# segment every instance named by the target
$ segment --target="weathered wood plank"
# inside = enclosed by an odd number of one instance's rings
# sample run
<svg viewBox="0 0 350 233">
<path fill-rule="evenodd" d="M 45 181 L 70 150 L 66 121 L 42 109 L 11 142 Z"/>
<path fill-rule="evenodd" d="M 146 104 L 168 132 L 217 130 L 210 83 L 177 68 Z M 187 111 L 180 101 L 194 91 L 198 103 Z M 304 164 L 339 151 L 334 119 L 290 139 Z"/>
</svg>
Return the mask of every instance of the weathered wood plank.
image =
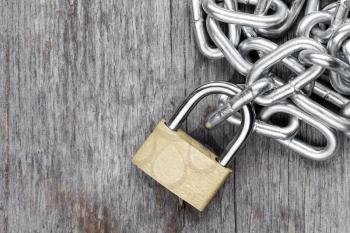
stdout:
<svg viewBox="0 0 350 233">
<path fill-rule="evenodd" d="M 8 223 L 8 212 L 9 186 L 9 171 L 10 167 L 8 149 L 9 131 L 8 122 L 9 98 L 9 82 L 10 78 L 9 69 L 9 54 L 10 52 L 8 44 L 9 42 L 6 36 L 7 34 L 7 26 L 8 16 L 9 12 L 2 6 L 4 5 L 1 1 L 0 6 L 0 14 L 3 19 L 3 23 L 0 23 L 0 78 L 0 82 L 1 86 L 0 90 L 0 161 L 1 159 L 0 168 L 0 226 L 0 230 L 6 232 Z"/>
<path fill-rule="evenodd" d="M 131 157 L 161 117 L 168 117 L 187 94 L 197 86 L 209 80 L 230 80 L 234 72 L 224 60 L 210 61 L 200 55 L 195 44 L 191 25 L 190 1 L 173 0 L 135 1 L 54 0 L 50 1 L 1 1 L 0 42 L 0 120 L 1 130 L 0 153 L 1 159 L 0 172 L 0 232 L 348 232 L 350 228 L 350 181 L 349 140 L 341 137 L 342 148 L 337 157 L 329 162 L 315 163 L 302 159 L 271 140 L 256 136 L 252 137 L 234 165 L 235 172 L 206 211 L 200 214 L 187 205 L 181 205 L 176 197 L 131 165 Z M 208 133 L 201 126 L 205 115 L 215 103 L 215 98 L 207 98 L 190 117 L 184 128 L 193 135 L 216 150 L 223 147 L 234 135 L 233 128 L 227 127 Z M 322 141 L 318 135 L 304 127 L 303 134 L 317 141 Z"/>
</svg>

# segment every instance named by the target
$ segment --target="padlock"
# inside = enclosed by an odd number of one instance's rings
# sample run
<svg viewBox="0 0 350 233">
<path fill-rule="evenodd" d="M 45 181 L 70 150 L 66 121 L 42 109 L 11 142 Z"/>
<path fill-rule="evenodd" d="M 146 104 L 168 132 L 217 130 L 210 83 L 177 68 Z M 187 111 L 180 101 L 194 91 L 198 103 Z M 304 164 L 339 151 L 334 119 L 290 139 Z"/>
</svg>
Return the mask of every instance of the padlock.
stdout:
<svg viewBox="0 0 350 233">
<path fill-rule="evenodd" d="M 242 90 L 233 84 L 225 82 L 212 82 L 203 85 L 195 90 L 191 95 L 187 97 L 183 103 L 177 110 L 171 119 L 167 123 L 163 120 L 160 121 L 152 133 L 136 153 L 132 161 L 140 169 L 174 194 L 200 211 L 203 211 L 210 201 L 214 196 L 232 171 L 227 166 L 234 157 L 239 148 L 242 146 L 252 131 L 255 119 L 255 113 L 253 108 L 249 105 L 244 106 L 241 111 L 242 124 L 238 133 L 225 149 L 223 153 L 219 158 L 211 151 L 183 131 L 178 128 L 183 121 L 200 100 L 209 95 L 216 94 L 224 94 L 230 96 L 235 95 Z"/>
</svg>

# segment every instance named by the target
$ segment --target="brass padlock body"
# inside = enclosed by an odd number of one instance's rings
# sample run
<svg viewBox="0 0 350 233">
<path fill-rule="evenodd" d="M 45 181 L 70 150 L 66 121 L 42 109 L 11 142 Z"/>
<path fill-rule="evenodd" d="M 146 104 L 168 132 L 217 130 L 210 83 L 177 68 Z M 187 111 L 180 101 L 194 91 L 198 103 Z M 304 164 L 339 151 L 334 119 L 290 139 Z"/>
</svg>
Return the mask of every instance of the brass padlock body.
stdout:
<svg viewBox="0 0 350 233">
<path fill-rule="evenodd" d="M 155 129 L 138 151 L 133 158 L 132 162 L 143 171 L 173 193 L 200 211 L 204 209 L 217 192 L 232 171 L 231 169 L 221 166 L 216 160 L 217 156 L 190 136 L 181 130 L 174 131 L 168 128 L 164 120 L 158 123 Z"/>
</svg>

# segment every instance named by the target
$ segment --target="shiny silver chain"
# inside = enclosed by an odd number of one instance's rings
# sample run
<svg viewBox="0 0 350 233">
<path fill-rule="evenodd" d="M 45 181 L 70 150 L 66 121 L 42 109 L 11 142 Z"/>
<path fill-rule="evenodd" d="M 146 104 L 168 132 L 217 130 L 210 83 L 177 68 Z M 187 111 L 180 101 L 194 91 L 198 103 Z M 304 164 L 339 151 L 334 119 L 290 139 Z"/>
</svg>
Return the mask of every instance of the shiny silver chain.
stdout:
<svg viewBox="0 0 350 233">
<path fill-rule="evenodd" d="M 236 84 L 242 90 L 233 97 L 220 96 L 217 110 L 210 114 L 206 123 L 206 128 L 211 129 L 224 122 L 228 122 L 235 125 L 241 124 L 239 112 L 245 105 L 250 104 L 262 106 L 254 125 L 254 131 L 258 134 L 269 137 L 307 158 L 315 160 L 324 160 L 330 158 L 336 153 L 338 146 L 337 131 L 350 137 L 350 100 L 345 96 L 350 95 L 350 23 L 347 18 L 350 8 L 350 0 L 340 0 L 330 4 L 320 10 L 320 0 L 294 0 L 289 7 L 282 0 L 192 0 L 192 8 L 196 41 L 200 52 L 209 59 L 220 59 L 224 58 L 233 66 L 236 71 L 246 77 L 246 84 Z M 326 145 L 322 147 L 309 144 L 295 136 L 299 131 L 301 122 L 311 125 L 327 139 Z M 293 75 L 284 80 L 270 70 L 277 64 L 282 64 L 292 71 Z M 283 113 L 289 115 L 289 123 L 283 127 L 272 124 L 271 117 L 278 113 Z M 295 37 L 282 44 L 275 44 L 271 39 L 282 38 L 294 25 L 297 26 Z M 245 5 L 251 5 L 255 9 L 252 13 L 240 10 Z M 325 106 L 325 102 L 333 105 L 340 110 L 335 111 Z M 306 13 L 297 25 L 296 20 L 302 12 Z M 310 95 L 319 97 L 326 101 L 320 102 L 313 99 Z M 258 55 L 258 60 L 251 57 L 252 51 Z"/>
</svg>

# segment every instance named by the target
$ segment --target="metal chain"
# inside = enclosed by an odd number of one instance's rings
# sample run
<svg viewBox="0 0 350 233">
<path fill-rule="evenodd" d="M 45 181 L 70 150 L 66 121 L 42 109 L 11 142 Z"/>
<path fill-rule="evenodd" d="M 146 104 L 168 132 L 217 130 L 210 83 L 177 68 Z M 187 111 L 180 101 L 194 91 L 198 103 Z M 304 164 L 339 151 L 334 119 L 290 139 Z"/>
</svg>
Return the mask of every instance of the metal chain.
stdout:
<svg viewBox="0 0 350 233">
<path fill-rule="evenodd" d="M 211 129 L 226 121 L 235 125 L 242 124 L 238 112 L 248 104 L 261 105 L 262 109 L 254 124 L 254 132 L 269 137 L 307 158 L 315 160 L 324 160 L 332 157 L 337 149 L 337 144 L 336 130 L 350 137 L 350 100 L 345 96 L 350 94 L 350 23 L 348 17 L 350 9 L 350 0 L 339 0 L 328 5 L 321 10 L 319 0 L 296 0 L 288 7 L 282 0 L 226 0 L 222 1 L 208 0 L 192 0 L 195 34 L 199 50 L 202 54 L 210 59 L 217 59 L 224 58 L 232 65 L 235 70 L 246 77 L 245 85 L 239 85 L 242 90 L 233 97 L 220 96 L 217 110 L 210 114 L 206 123 L 206 128 Z M 300 122 L 307 123 L 323 134 L 327 141 L 326 146 L 321 148 L 304 142 L 296 137 L 300 127 Z M 289 31 L 302 11 L 305 6 L 305 14 L 296 27 L 295 37 L 280 45 L 273 42 L 268 38 L 280 38 Z M 290 69 L 294 74 L 285 81 L 272 72 L 270 68 L 280 63 Z M 282 127 L 273 124 L 269 121 L 270 117 L 277 113 L 283 113 L 289 115 L 288 126 Z M 311 98 L 312 94 L 318 96 L 340 109 L 336 112 Z M 254 13 L 242 12 L 240 6 L 245 4 L 255 6 Z M 257 52 L 259 59 L 254 62 L 250 57 L 251 52 Z M 228 29 L 226 34 L 222 28 L 225 24 Z M 329 82 L 331 88 L 321 82 Z M 216 47 L 211 46 L 212 41 Z"/>
</svg>

